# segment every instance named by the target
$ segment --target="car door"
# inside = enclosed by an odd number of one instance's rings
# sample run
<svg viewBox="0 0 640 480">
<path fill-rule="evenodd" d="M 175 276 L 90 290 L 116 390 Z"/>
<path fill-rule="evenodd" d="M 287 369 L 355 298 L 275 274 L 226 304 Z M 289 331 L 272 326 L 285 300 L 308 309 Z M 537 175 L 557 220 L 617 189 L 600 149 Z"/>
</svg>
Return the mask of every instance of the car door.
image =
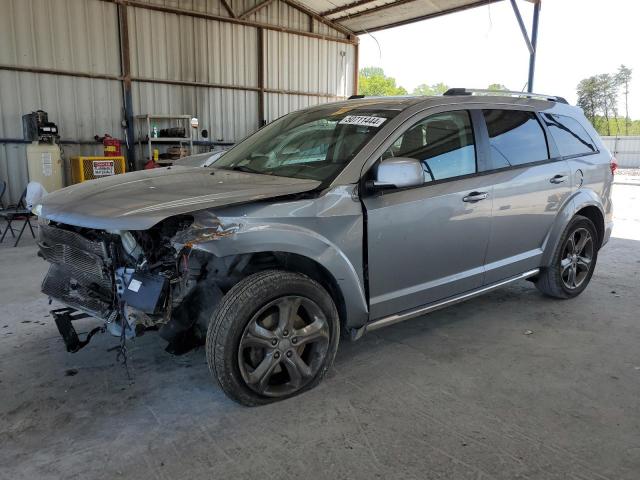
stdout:
<svg viewBox="0 0 640 480">
<path fill-rule="evenodd" d="M 491 186 L 484 177 L 477 175 L 477 156 L 471 117 L 467 110 L 457 110 L 425 116 L 407 124 L 384 152 L 379 160 L 392 156 L 409 157 L 422 161 L 425 183 L 417 187 L 370 192 L 363 195 L 367 229 L 366 233 L 370 314 L 374 319 L 420 306 L 482 286 L 483 266 L 489 235 L 491 207 Z"/>
<path fill-rule="evenodd" d="M 489 155 L 488 167 L 494 171 L 489 176 L 493 181 L 493 196 L 491 222 L 491 232 L 487 249 L 485 283 L 490 284 L 539 267 L 545 242 L 561 206 L 570 195 L 571 183 L 569 164 L 554 152 L 550 153 L 545 131 L 535 112 L 515 109 L 482 109 L 488 137 Z"/>
</svg>

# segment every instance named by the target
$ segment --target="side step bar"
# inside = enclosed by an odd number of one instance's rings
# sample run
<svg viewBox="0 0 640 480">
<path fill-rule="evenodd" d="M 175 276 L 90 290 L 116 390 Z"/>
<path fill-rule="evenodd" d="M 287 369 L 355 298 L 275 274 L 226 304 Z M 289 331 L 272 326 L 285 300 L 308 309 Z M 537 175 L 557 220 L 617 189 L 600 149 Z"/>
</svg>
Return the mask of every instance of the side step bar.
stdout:
<svg viewBox="0 0 640 480">
<path fill-rule="evenodd" d="M 367 324 L 364 331 L 372 331 L 404 321 L 420 316 L 445 307 L 470 299 L 513 282 L 533 277 L 539 273 L 539 269 L 534 269 L 516 276 L 488 285 L 475 290 L 458 295 L 426 306 L 381 318 Z"/>
</svg>

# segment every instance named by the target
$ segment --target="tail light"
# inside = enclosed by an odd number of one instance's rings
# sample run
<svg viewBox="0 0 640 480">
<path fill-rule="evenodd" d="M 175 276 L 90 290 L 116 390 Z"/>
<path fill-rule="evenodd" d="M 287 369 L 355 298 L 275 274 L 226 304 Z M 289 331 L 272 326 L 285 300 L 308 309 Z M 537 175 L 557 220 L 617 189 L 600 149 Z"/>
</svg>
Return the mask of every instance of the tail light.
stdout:
<svg viewBox="0 0 640 480">
<path fill-rule="evenodd" d="M 618 166 L 616 158 L 613 156 L 611 156 L 610 163 L 610 167 L 612 174 L 615 174 L 616 169 L 617 171 Z"/>
</svg>

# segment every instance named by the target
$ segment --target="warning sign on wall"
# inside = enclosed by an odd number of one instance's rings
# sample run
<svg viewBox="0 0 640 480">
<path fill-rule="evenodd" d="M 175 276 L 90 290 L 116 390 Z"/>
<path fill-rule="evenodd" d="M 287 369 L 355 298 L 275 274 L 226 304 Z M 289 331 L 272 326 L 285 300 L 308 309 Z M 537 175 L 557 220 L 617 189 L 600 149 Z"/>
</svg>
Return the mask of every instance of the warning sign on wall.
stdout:
<svg viewBox="0 0 640 480">
<path fill-rule="evenodd" d="M 92 161 L 93 167 L 93 173 L 94 177 L 100 177 L 114 175 L 115 172 L 114 167 L 114 161 Z"/>
</svg>

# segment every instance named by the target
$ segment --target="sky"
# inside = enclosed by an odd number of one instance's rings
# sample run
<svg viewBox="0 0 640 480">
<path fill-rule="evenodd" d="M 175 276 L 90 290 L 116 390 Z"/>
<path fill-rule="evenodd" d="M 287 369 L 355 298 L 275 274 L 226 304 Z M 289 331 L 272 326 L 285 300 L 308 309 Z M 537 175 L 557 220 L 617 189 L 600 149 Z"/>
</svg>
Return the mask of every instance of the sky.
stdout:
<svg viewBox="0 0 640 480">
<path fill-rule="evenodd" d="M 360 36 L 360 68 L 367 66 L 379 66 L 410 92 L 419 84 L 444 82 L 451 87 L 485 88 L 492 83 L 503 84 L 512 90 L 520 91 L 525 87 L 528 74 L 529 54 L 509 0 L 404 26 Z M 631 119 L 640 119 L 640 0 L 542 0 L 540 19 L 534 92 L 563 96 L 573 105 L 576 101 L 576 86 L 581 79 L 600 73 L 615 73 L 621 63 L 633 69 L 633 79 L 630 86 L 629 111 Z M 516 0 L 526 26 L 530 31 L 533 9 L 532 4 L 522 0 Z M 621 97 L 619 104 L 620 113 L 624 116 L 624 104 Z"/>
</svg>

